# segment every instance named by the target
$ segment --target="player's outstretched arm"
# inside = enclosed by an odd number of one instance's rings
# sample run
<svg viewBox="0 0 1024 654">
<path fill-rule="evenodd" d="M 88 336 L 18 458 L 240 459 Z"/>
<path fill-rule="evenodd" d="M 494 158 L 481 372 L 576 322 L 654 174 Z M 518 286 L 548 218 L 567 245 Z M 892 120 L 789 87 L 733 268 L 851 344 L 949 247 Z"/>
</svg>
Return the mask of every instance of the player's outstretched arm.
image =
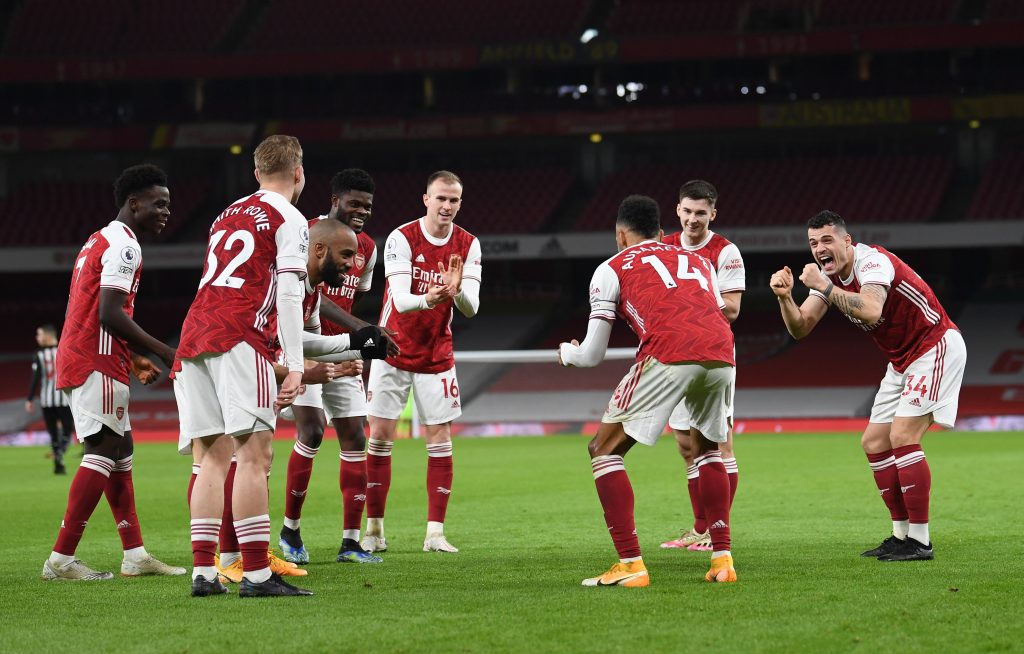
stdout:
<svg viewBox="0 0 1024 654">
<path fill-rule="evenodd" d="M 568 343 L 561 343 L 558 352 L 558 356 L 560 364 L 567 367 L 593 367 L 599 364 L 603 360 L 607 350 L 612 328 L 612 323 L 606 320 L 598 318 L 590 318 L 588 325 L 588 332 L 582 344 L 574 340 Z"/>
<path fill-rule="evenodd" d="M 801 305 L 797 305 L 792 296 L 794 281 L 792 270 L 787 266 L 772 275 L 770 282 L 770 288 L 776 296 L 779 303 L 781 314 L 788 331 L 797 340 L 804 338 L 811 332 L 827 311 L 829 304 L 817 295 L 811 294 Z"/>
<path fill-rule="evenodd" d="M 138 352 L 151 352 L 160 358 L 167 367 L 172 366 L 175 356 L 175 350 L 147 333 L 125 313 L 123 307 L 127 293 L 114 288 L 104 287 L 100 289 L 98 310 L 100 323 L 110 333 L 125 340 L 132 350 Z"/>
<path fill-rule="evenodd" d="M 358 318 L 344 310 L 326 296 L 321 295 L 319 308 L 321 318 L 325 319 L 346 329 L 351 333 L 373 325 Z M 400 355 L 400 349 L 394 342 L 395 331 L 384 327 L 379 327 L 386 338 L 389 357 Z"/>
</svg>

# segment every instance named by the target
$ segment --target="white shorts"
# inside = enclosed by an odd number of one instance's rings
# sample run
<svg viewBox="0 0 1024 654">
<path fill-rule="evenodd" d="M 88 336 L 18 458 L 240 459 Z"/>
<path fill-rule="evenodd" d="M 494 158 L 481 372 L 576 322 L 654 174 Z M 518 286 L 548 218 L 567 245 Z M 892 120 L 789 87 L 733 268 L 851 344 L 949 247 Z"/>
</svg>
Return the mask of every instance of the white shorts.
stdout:
<svg viewBox="0 0 1024 654">
<path fill-rule="evenodd" d="M 421 424 L 428 425 L 446 424 L 461 416 L 461 402 L 455 367 L 440 373 L 415 373 L 395 368 L 383 360 L 375 360 L 372 364 L 369 377 L 367 399 L 369 415 L 386 419 L 398 419 L 406 406 L 410 389 L 413 389 L 417 414 Z"/>
<path fill-rule="evenodd" d="M 105 426 L 120 436 L 132 430 L 128 413 L 130 395 L 129 386 L 97 371 L 93 371 L 82 385 L 63 390 L 72 412 L 78 440 L 83 443 L 87 437 L 96 434 Z"/>
<path fill-rule="evenodd" d="M 323 410 L 323 406 L 321 396 L 321 384 L 303 384 L 304 390 L 297 396 L 292 405 L 283 408 L 279 413 L 279 417 L 289 421 L 294 421 L 294 414 L 292 410 L 292 406 L 303 406 Z"/>
<path fill-rule="evenodd" d="M 322 386 L 322 402 L 328 422 L 337 418 L 362 417 L 367 416 L 367 406 L 366 393 L 361 376 L 351 376 L 338 378 Z M 373 365 L 377 365 L 376 360 Z"/>
<path fill-rule="evenodd" d="M 241 342 L 226 353 L 212 355 L 206 354 L 190 359 L 182 360 L 182 370 L 175 375 L 174 390 L 179 412 L 180 429 L 179 452 L 186 454 L 190 452 L 192 439 L 213 435 L 241 436 L 264 430 L 274 430 L 276 421 L 274 406 L 277 388 L 273 367 L 269 361 L 255 352 L 249 344 Z"/>
<path fill-rule="evenodd" d="M 671 429 L 687 432 L 690 427 L 690 416 L 683 401 L 681 401 L 672 412 L 669 418 L 668 424 Z M 733 425 L 735 397 L 735 389 L 736 385 L 734 382 L 730 388 L 728 420 L 730 427 Z"/>
<path fill-rule="evenodd" d="M 891 423 L 894 417 L 914 417 L 932 414 L 934 422 L 946 428 L 953 428 L 957 416 L 959 395 L 966 363 L 966 346 L 960 331 L 949 329 L 934 347 L 910 364 L 903 373 L 897 372 L 890 362 L 875 397 L 869 421 L 873 423 Z"/>
<path fill-rule="evenodd" d="M 648 356 L 644 361 L 634 364 L 617 387 L 602 419 L 602 423 L 622 423 L 625 433 L 639 442 L 648 445 L 655 445 L 677 405 L 682 403 L 689 417 L 688 423 L 699 430 L 709 440 L 720 443 L 727 441 L 736 368 L 723 364 L 713 368 L 694 363 L 664 364 Z"/>
</svg>

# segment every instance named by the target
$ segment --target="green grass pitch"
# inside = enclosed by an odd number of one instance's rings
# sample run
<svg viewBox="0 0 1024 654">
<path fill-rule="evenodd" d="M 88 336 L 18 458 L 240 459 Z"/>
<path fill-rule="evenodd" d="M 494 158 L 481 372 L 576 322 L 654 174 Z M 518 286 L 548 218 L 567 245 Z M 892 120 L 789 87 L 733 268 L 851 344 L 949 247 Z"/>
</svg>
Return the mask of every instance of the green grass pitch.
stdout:
<svg viewBox="0 0 1024 654">
<path fill-rule="evenodd" d="M 386 520 L 390 550 L 378 567 L 333 563 L 340 536 L 337 442 L 326 441 L 317 461 L 303 516 L 303 534 L 313 559 L 305 584 L 316 597 L 240 601 L 236 585 L 228 596 L 192 599 L 185 578 L 122 579 L 92 583 L 42 582 L 38 577 L 61 519 L 70 477 L 53 477 L 40 448 L 6 449 L 0 455 L 3 527 L 0 531 L 0 648 L 5 652 L 374 652 L 757 652 L 1007 652 L 1024 650 L 1024 577 L 1021 508 L 1024 434 L 929 434 L 925 446 L 933 476 L 931 519 L 936 561 L 886 564 L 857 556 L 888 534 L 889 522 L 855 435 L 742 435 L 736 439 L 741 478 L 731 523 L 739 584 L 715 585 L 703 582 L 709 554 L 661 550 L 657 544 L 675 535 L 689 515 L 682 464 L 668 438 L 654 448 L 636 447 L 625 459 L 636 493 L 637 526 L 653 585 L 646 589 L 582 588 L 581 579 L 601 572 L 616 559 L 594 490 L 584 437 L 457 439 L 454 488 L 448 518 L 448 537 L 462 551 L 455 555 L 420 552 L 425 522 L 425 451 L 421 442 L 399 441 L 394 450 L 394 477 Z M 135 484 L 146 547 L 168 563 L 191 565 L 185 492 L 190 463 L 168 444 L 144 444 L 135 449 Z M 101 500 L 78 554 L 93 567 L 118 571 L 121 551 L 108 507 Z M 275 542 L 282 515 L 284 469 L 291 444 L 279 440 L 272 483 L 272 532 Z"/>
</svg>

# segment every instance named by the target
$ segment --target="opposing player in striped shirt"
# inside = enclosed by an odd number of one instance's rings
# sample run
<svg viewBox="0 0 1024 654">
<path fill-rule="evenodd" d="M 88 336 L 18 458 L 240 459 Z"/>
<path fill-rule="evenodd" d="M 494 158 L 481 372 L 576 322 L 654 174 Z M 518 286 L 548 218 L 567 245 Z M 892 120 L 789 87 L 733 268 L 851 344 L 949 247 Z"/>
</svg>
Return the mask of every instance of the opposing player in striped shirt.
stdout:
<svg viewBox="0 0 1024 654">
<path fill-rule="evenodd" d="M 64 463 L 64 456 L 75 428 L 71 410 L 66 398 L 56 385 L 56 355 L 58 342 L 56 329 L 51 323 L 36 328 L 35 338 L 39 347 L 34 356 L 32 366 L 32 375 L 25 407 L 27 413 L 33 413 L 36 398 L 38 398 L 45 425 L 50 436 L 55 474 L 66 474 Z"/>
<path fill-rule="evenodd" d="M 807 264 L 798 278 L 811 292 L 800 306 L 793 301 L 793 275 L 788 267 L 773 274 L 769 284 L 777 297 L 785 325 L 792 336 L 800 340 L 812 331 L 832 305 L 862 330 L 868 333 L 890 361 L 875 398 L 868 424 L 861 441 L 883 501 L 890 511 L 893 533 L 878 546 L 861 554 L 885 561 L 929 560 L 934 557 L 929 531 L 930 470 L 921 446 L 922 436 L 934 422 L 951 429 L 956 419 L 959 393 L 966 361 L 965 341 L 926 282 L 901 259 L 880 246 L 854 243 L 841 216 L 831 211 L 821 211 L 808 222 L 808 242 L 815 262 Z"/>
</svg>

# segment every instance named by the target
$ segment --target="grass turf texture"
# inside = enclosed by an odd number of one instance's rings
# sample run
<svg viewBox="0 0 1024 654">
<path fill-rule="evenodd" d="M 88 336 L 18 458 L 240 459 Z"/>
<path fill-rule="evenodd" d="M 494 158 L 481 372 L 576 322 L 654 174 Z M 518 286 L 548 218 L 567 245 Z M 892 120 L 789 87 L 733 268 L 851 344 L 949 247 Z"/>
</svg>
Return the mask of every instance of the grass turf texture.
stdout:
<svg viewBox="0 0 1024 654">
<path fill-rule="evenodd" d="M 61 519 L 70 477 L 53 477 L 40 448 L 6 449 L 0 457 L 4 507 L 0 546 L 4 570 L 0 592 L 0 641 L 5 652 L 455 651 L 677 651 L 697 647 L 709 652 L 853 652 L 1020 651 L 1024 637 L 1020 523 L 1020 472 L 1024 466 L 1024 434 L 929 434 L 925 444 L 933 476 L 932 522 L 936 561 L 886 564 L 858 556 L 886 536 L 890 526 L 856 435 L 743 435 L 736 439 L 741 477 L 732 520 L 739 584 L 715 585 L 702 581 L 710 554 L 658 549 L 658 543 L 676 535 L 690 516 L 682 465 L 669 438 L 655 448 L 637 447 L 625 458 L 637 497 L 637 525 L 653 584 L 647 589 L 582 588 L 581 579 L 604 571 L 615 559 L 592 481 L 583 437 L 459 439 L 455 446 L 456 471 L 447 534 L 461 552 L 455 555 L 420 552 L 425 525 L 424 450 L 421 442 L 397 442 L 386 526 L 390 549 L 380 566 L 333 563 L 340 539 L 340 498 L 334 442 L 325 442 L 317 461 L 304 512 L 302 532 L 313 561 L 300 584 L 316 592 L 316 597 L 240 601 L 235 585 L 228 596 L 191 599 L 185 578 L 116 579 L 111 582 L 42 582 L 38 577 Z M 147 549 L 168 563 L 190 566 L 185 488 L 190 466 L 169 443 L 136 446 L 135 486 Z M 120 547 L 106 500 L 101 500 L 78 554 L 96 569 L 119 571 Z M 275 546 L 282 515 L 284 471 L 291 443 L 279 440 L 272 484 L 272 536 Z"/>
</svg>

